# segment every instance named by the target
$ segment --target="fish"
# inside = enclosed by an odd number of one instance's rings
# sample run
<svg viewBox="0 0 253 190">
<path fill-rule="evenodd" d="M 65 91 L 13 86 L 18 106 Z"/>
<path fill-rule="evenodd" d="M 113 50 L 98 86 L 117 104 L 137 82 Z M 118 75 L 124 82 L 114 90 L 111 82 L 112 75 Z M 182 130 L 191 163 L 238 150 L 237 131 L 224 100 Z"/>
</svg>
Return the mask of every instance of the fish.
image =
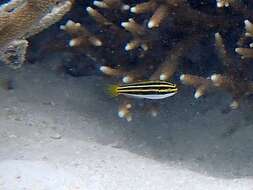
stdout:
<svg viewBox="0 0 253 190">
<path fill-rule="evenodd" d="M 134 83 L 130 83 L 122 85 L 113 85 L 109 86 L 108 91 L 112 96 L 116 96 L 123 95 L 130 97 L 142 98 L 147 99 L 163 99 L 175 95 L 178 91 L 177 85 L 166 81 L 161 81 L 157 80 L 159 81 L 143 81 Z"/>
</svg>

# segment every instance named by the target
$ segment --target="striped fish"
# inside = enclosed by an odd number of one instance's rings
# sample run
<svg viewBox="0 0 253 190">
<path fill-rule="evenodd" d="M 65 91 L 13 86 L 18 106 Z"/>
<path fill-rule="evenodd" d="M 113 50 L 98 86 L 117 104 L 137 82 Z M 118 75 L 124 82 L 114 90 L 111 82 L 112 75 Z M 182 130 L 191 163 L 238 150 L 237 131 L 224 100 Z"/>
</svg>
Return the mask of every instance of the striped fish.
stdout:
<svg viewBox="0 0 253 190">
<path fill-rule="evenodd" d="M 178 90 L 176 85 L 169 82 L 163 81 L 142 81 L 144 82 L 131 83 L 123 85 L 114 85 L 109 87 L 109 91 L 112 96 L 125 95 L 131 97 L 143 98 L 148 99 L 161 99 L 166 98 L 172 96 L 177 93 Z"/>
</svg>

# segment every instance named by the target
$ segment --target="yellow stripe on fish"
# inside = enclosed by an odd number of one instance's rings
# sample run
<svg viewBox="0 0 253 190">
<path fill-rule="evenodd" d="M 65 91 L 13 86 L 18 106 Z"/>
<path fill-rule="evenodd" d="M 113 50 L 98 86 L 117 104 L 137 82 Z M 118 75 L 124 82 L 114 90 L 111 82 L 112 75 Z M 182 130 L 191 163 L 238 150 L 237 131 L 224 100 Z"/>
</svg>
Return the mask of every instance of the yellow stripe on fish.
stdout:
<svg viewBox="0 0 253 190">
<path fill-rule="evenodd" d="M 177 93 L 178 90 L 176 85 L 169 82 L 163 81 L 143 81 L 143 82 L 124 84 L 126 85 L 116 85 L 110 86 L 109 90 L 110 94 L 114 96 L 123 95 L 134 97 L 150 99 L 161 99 L 166 98 L 172 96 Z"/>
</svg>

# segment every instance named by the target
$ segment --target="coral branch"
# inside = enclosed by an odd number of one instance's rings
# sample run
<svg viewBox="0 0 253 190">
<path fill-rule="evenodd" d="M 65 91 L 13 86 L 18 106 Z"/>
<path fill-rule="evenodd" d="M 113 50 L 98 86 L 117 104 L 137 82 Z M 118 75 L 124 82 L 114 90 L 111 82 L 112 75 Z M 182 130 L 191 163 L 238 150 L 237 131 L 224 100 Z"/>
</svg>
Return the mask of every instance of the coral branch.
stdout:
<svg viewBox="0 0 253 190">
<path fill-rule="evenodd" d="M 245 24 L 245 28 L 246 32 L 245 35 L 251 37 L 253 37 L 253 25 L 249 20 L 245 20 L 244 22 Z"/>
<path fill-rule="evenodd" d="M 100 71 L 109 76 L 119 76 L 123 75 L 124 71 L 120 69 L 115 69 L 108 66 L 101 66 L 100 69 Z"/>
<path fill-rule="evenodd" d="M 20 67 L 24 61 L 24 58 L 27 46 L 28 43 L 23 41 L 24 40 L 39 32 L 48 27 L 59 20 L 67 11 L 69 11 L 72 4 L 71 1 L 64 1 L 60 3 L 56 0 L 47 0 L 43 1 L 33 0 L 13 0 L 8 3 L 1 6 L 0 11 L 0 46 L 1 54 L 0 56 L 5 63 L 10 65 L 14 67 Z M 11 50 L 20 51 L 15 54 L 22 57 L 17 58 L 14 64 L 10 64 L 9 54 L 5 52 Z M 18 47 L 13 49 L 13 46 Z M 18 42 L 20 39 L 22 43 Z M 22 61 L 19 64 L 18 61 Z"/>
<path fill-rule="evenodd" d="M 159 27 L 160 23 L 164 20 L 169 13 L 168 12 L 168 7 L 165 5 L 160 5 L 156 10 L 153 15 L 150 19 L 148 23 L 148 27 L 151 28 L 155 27 Z"/>
<path fill-rule="evenodd" d="M 253 58 L 253 49 L 251 48 L 236 48 L 235 51 L 239 54 L 240 54 L 243 59 L 246 58 Z"/>
<path fill-rule="evenodd" d="M 231 1 L 234 1 L 232 0 L 217 0 L 217 7 L 221 8 L 222 7 L 228 7 L 230 5 Z"/>
<path fill-rule="evenodd" d="M 132 121 L 132 115 L 131 113 L 132 105 L 131 101 L 130 101 L 126 99 L 124 100 L 123 100 L 119 107 L 118 112 L 118 116 L 121 118 L 125 118 L 128 122 Z"/>
<path fill-rule="evenodd" d="M 71 34 L 73 38 L 69 41 L 69 46 L 73 47 L 76 46 L 76 47 L 81 46 L 86 46 L 91 45 L 96 46 L 100 46 L 102 45 L 102 41 L 98 38 L 90 33 L 86 28 L 79 23 L 76 23 L 70 20 L 64 25 L 61 25 L 60 28 L 65 31 Z"/>
<path fill-rule="evenodd" d="M 133 7 L 130 8 L 132 9 L 130 9 L 132 13 L 139 14 L 150 12 L 154 11 L 157 5 L 157 4 L 154 0 L 150 0 L 150 1 L 138 4 Z"/>
<path fill-rule="evenodd" d="M 210 90 L 212 87 L 213 86 L 211 81 L 212 80 L 201 77 L 193 75 L 187 74 L 182 74 L 180 77 L 181 82 L 186 85 L 193 86 L 196 90 L 194 96 L 197 99 L 202 96 L 206 94 L 208 90 Z"/>
<path fill-rule="evenodd" d="M 97 0 L 93 1 L 93 5 L 94 5 L 100 8 L 109 9 L 121 9 L 123 11 L 129 10 L 130 6 L 126 4 L 125 4 L 120 0 L 110 0 L 96 1 Z"/>
</svg>

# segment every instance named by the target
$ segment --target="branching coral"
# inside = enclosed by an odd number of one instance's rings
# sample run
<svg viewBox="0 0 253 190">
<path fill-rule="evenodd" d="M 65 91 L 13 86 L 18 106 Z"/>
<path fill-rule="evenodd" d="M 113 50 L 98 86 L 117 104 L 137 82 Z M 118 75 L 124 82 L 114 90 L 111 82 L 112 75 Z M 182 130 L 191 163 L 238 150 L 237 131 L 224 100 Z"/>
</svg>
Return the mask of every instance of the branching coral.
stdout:
<svg viewBox="0 0 253 190">
<path fill-rule="evenodd" d="M 64 14 L 70 10 L 72 3 L 71 1 L 63 0 L 65 1 L 55 0 L 45 0 L 41 1 L 35 0 L 13 0 L 0 6 L 0 58 L 4 63 L 16 68 L 21 66 L 25 59 L 26 49 L 28 47 L 28 43 L 27 38 L 28 38 L 36 34 L 58 21 Z"/>
<path fill-rule="evenodd" d="M 236 48 L 235 51 L 243 57 L 241 58 L 253 58 L 253 43 L 250 43 L 248 48 Z M 246 32 L 245 33 L 245 37 L 253 38 L 253 22 L 252 24 L 249 20 L 245 20 L 245 28 Z"/>
<path fill-rule="evenodd" d="M 233 100 L 230 106 L 232 109 L 236 109 L 239 107 L 241 99 L 246 96 L 253 94 L 253 82 L 249 79 L 245 70 L 246 63 L 241 60 L 239 61 L 235 59 L 232 59 L 231 55 L 227 52 L 221 36 L 219 33 L 215 33 L 215 39 L 217 52 L 220 58 L 224 65 L 225 69 L 224 74 L 212 74 L 209 78 L 211 79 L 203 79 L 202 77 L 181 75 L 181 81 L 189 85 L 193 86 L 198 89 L 195 94 L 195 98 L 199 98 L 198 94 L 204 95 L 206 89 L 210 89 L 212 87 L 217 87 L 223 89 L 231 94 L 233 98 Z M 235 51 L 240 54 L 242 59 L 253 58 L 251 44 L 249 48 L 236 48 Z M 246 30 L 245 37 L 251 37 L 253 26 L 247 19 L 245 22 L 245 28 Z M 201 86 L 201 84 L 204 84 L 204 91 L 201 90 L 201 93 L 199 93 L 199 89 Z"/>
<path fill-rule="evenodd" d="M 223 89 L 231 93 L 233 100 L 231 104 L 231 108 L 237 108 L 242 97 L 252 93 L 252 83 L 250 78 L 245 71 L 245 59 L 253 57 L 252 41 L 248 47 L 243 46 L 253 34 L 253 25 L 251 21 L 253 18 L 251 11 L 253 4 L 247 1 L 243 2 L 234 0 L 217 0 L 216 4 L 206 1 L 174 0 L 150 0 L 137 3 L 132 1 L 114 0 L 93 1 L 93 7 L 86 8 L 88 14 L 93 19 L 92 26 L 85 27 L 85 23 L 76 23 L 69 21 L 60 28 L 71 34 L 72 38 L 68 43 L 78 51 L 85 54 L 92 59 L 101 64 L 100 69 L 103 73 L 118 79 L 125 83 L 141 80 L 177 80 L 176 74 L 180 73 L 183 84 L 193 86 L 196 90 L 194 97 L 198 98 L 210 91 L 219 88 Z M 187 62 L 197 62 L 193 65 L 201 65 L 208 68 L 208 64 L 202 63 L 203 59 L 201 55 L 207 53 L 196 47 L 204 43 L 209 45 L 209 51 L 215 53 L 222 64 L 220 66 L 224 71 L 220 74 L 205 73 L 202 77 L 202 73 L 197 73 L 190 69 L 186 69 Z M 126 100 L 120 107 L 119 112 L 119 116 L 129 120 L 133 107 L 133 103 Z M 245 35 L 241 35 L 243 32 L 243 21 L 246 29 Z M 235 51 L 240 54 L 242 59 L 235 55 Z M 210 48 L 214 45 L 216 46 L 215 51 Z M 236 40 L 239 47 L 235 49 Z M 198 56 L 198 62 L 193 59 Z"/>
</svg>

